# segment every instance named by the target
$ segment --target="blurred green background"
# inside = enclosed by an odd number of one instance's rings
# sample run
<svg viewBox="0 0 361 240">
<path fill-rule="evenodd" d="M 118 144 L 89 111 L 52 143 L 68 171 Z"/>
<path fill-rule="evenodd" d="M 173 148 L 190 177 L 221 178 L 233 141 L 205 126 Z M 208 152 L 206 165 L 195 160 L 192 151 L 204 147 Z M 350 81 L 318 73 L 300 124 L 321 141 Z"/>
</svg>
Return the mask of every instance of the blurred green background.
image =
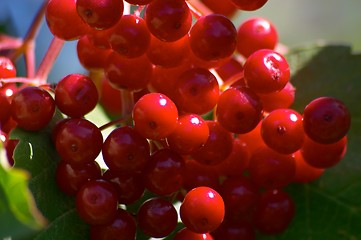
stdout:
<svg viewBox="0 0 361 240">
<path fill-rule="evenodd" d="M 361 0 L 269 0 L 264 7 L 254 12 L 243 12 L 237 15 L 234 22 L 239 23 L 250 17 L 261 16 L 266 18 L 273 22 L 278 30 L 280 42 L 290 46 L 298 46 L 307 43 L 311 43 L 317 40 L 321 41 L 324 40 L 334 43 L 345 43 L 353 46 L 354 51 L 361 51 Z"/>
</svg>

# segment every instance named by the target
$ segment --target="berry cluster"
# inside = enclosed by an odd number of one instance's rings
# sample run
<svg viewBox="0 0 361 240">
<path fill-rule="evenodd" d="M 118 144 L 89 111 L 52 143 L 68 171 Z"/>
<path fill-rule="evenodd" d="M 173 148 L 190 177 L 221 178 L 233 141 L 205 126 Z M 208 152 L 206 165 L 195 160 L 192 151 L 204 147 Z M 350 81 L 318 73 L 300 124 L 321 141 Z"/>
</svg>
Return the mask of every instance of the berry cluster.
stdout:
<svg viewBox="0 0 361 240">
<path fill-rule="evenodd" d="M 278 43 L 277 32 L 272 23 L 264 18 L 251 18 L 236 28 L 230 18 L 235 7 L 248 12 L 261 8 L 268 0 L 187 1 L 182 0 L 50 0 L 45 5 L 46 21 L 55 38 L 67 41 L 76 40 L 79 61 L 87 69 L 101 78 L 101 85 L 89 76 L 75 73 L 65 76 L 54 86 L 29 84 L 23 80 L 20 85 L 6 80 L 16 78 L 15 67 L 9 58 L 0 57 L 0 127 L 10 164 L 13 165 L 12 153 L 18 140 L 8 140 L 7 135 L 16 126 L 28 131 L 39 131 L 50 123 L 57 110 L 65 117 L 52 128 L 52 140 L 61 160 L 57 166 L 56 180 L 61 191 L 74 197 L 78 214 L 90 226 L 90 239 L 135 239 L 137 228 L 150 237 L 161 238 L 174 233 L 174 240 L 207 239 L 256 239 L 256 232 L 273 235 L 282 233 L 290 223 L 295 213 L 294 200 L 282 189 L 292 183 L 307 183 L 320 177 L 324 170 L 337 164 L 345 154 L 351 117 L 347 107 L 339 100 L 332 97 L 320 97 L 310 102 L 301 113 L 291 108 L 296 90 L 290 82 L 290 69 L 286 58 L 275 49 Z M 120 118 L 101 128 L 85 117 L 99 102 L 110 115 Z M 101 130 L 115 123 L 115 129 L 104 138 Z M 100 153 L 108 169 L 102 169 L 96 159 Z M 185 228 L 175 232 L 179 216 Z M 139 203 L 139 208 L 134 211 L 127 207 Z M 144 192 L 152 193 L 152 197 L 144 199 Z M 180 202 L 179 213 L 174 206 L 175 202 Z M 130 5 L 134 11 L 124 14 Z"/>
</svg>

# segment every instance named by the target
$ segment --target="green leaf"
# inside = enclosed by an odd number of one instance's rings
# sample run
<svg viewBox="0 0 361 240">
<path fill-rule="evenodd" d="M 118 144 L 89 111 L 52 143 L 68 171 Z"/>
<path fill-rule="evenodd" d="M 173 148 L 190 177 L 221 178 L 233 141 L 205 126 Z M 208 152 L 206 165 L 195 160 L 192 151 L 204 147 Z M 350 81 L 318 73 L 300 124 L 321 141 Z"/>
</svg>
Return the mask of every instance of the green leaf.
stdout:
<svg viewBox="0 0 361 240">
<path fill-rule="evenodd" d="M 20 140 L 14 152 L 15 166 L 17 168 L 25 169 L 31 176 L 29 182 L 29 187 L 32 192 L 38 208 L 43 215 L 48 220 L 48 224 L 45 229 L 37 233 L 33 239 L 37 240 L 58 239 L 77 240 L 88 239 L 88 227 L 78 216 L 75 209 L 75 202 L 73 197 L 67 196 L 60 191 L 56 185 L 55 174 L 59 157 L 52 142 L 51 135 L 51 126 L 49 126 L 38 132 L 28 132 L 20 129 L 16 129 L 12 132 L 11 137 Z"/>
<path fill-rule="evenodd" d="M 361 239 L 361 149 L 359 145 L 361 141 L 361 109 L 360 105 L 361 95 L 361 54 L 352 54 L 350 46 L 312 46 L 305 49 L 295 49 L 290 52 L 287 57 L 293 73 L 292 82 L 296 88 L 296 99 L 293 107 L 302 113 L 305 106 L 312 100 L 321 96 L 333 96 L 343 101 L 348 107 L 352 116 L 351 128 L 348 137 L 348 148 L 345 158 L 337 165 L 327 170 L 321 178 L 314 183 L 290 186 L 289 191 L 296 203 L 296 216 L 288 230 L 283 234 L 277 237 L 265 237 L 261 239 L 303 239 L 352 240 Z"/>
<path fill-rule="evenodd" d="M 26 171 L 15 169 L 5 169 L 0 163 L 0 239 L 11 236 L 15 239 L 21 239 L 33 235 L 45 226 L 45 220 L 36 207 L 35 202 L 27 186 L 29 177 Z"/>
</svg>

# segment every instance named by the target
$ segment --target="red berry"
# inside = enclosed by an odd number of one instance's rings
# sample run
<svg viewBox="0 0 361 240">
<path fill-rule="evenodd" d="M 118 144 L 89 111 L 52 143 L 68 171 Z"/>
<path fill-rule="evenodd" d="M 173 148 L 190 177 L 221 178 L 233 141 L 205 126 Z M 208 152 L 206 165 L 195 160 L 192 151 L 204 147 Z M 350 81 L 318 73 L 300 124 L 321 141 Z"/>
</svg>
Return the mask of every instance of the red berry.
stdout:
<svg viewBox="0 0 361 240">
<path fill-rule="evenodd" d="M 124 0 L 127 2 L 134 5 L 145 5 L 150 3 L 154 0 Z"/>
<path fill-rule="evenodd" d="M 245 21 L 238 27 L 237 34 L 237 51 L 245 57 L 247 58 L 249 56 L 254 52 L 261 49 L 271 49 L 273 50 L 278 42 L 278 35 L 276 29 L 272 23 L 268 20 L 263 18 L 255 17 L 257 18 L 252 18 Z"/>
<path fill-rule="evenodd" d="M 55 102 L 60 111 L 69 116 L 75 118 L 82 117 L 89 112 L 94 109 L 98 101 L 98 91 L 92 79 L 85 75 L 79 74 L 70 74 L 61 79 L 58 83 L 55 89 Z"/>
<path fill-rule="evenodd" d="M 109 240 L 113 239 L 122 240 L 134 240 L 136 236 L 136 223 L 134 217 L 129 213 L 125 210 L 118 208 L 116 215 L 113 221 L 105 225 L 90 225 L 90 240 Z"/>
<path fill-rule="evenodd" d="M 150 139 L 155 140 L 159 140 L 167 137 L 176 129 L 178 122 L 178 111 L 176 105 L 166 96 L 162 94 L 158 93 L 150 93 L 145 95 L 138 100 L 134 106 L 133 111 L 134 128 L 144 137 Z"/>
<path fill-rule="evenodd" d="M 231 0 L 235 6 L 241 10 L 248 11 L 253 11 L 259 9 L 266 4 L 268 0 L 235 0 Z"/>
<path fill-rule="evenodd" d="M 224 15 L 228 17 L 232 17 L 237 11 L 237 9 L 236 9 L 231 1 L 232 0 L 225 0 L 221 1 L 217 0 L 201 0 L 202 3 L 208 7 L 211 11 L 215 13 Z"/>
<path fill-rule="evenodd" d="M 221 196 L 214 189 L 207 187 L 197 187 L 188 192 L 185 197 L 180 207 L 180 216 L 182 221 L 187 228 L 192 231 L 196 233 L 205 233 L 213 231 L 219 227 L 222 222 L 224 218 L 225 212 L 225 207 L 224 202 Z"/>
<path fill-rule="evenodd" d="M 56 135 L 55 143 L 58 154 L 61 156 L 62 160 L 67 162 L 71 164 L 85 164 L 94 161 L 100 152 L 102 147 L 103 142 L 103 138 L 101 133 L 98 127 L 91 122 L 85 119 L 80 118 L 78 119 L 71 119 L 67 121 L 61 126 Z"/>
<path fill-rule="evenodd" d="M 89 27 L 81 18 L 78 14 L 76 8 L 76 0 L 49 0 L 46 9 L 45 15 L 47 24 L 52 34 L 57 37 L 64 40 L 73 40 L 78 39 L 82 36 L 86 34 L 89 28 Z"/>
<path fill-rule="evenodd" d="M 76 209 L 81 219 L 82 219 L 87 223 L 93 225 L 102 225 L 111 223 L 115 219 L 117 211 L 118 205 L 117 197 L 117 193 L 115 189 L 112 184 L 106 181 L 97 179 L 99 180 L 92 180 L 87 182 L 83 186 L 78 192 L 76 196 Z"/>
<path fill-rule="evenodd" d="M 215 231 L 211 233 L 215 240 L 226 240 L 224 239 L 231 240 L 256 240 L 256 232 L 254 226 L 249 222 L 244 220 L 238 219 L 225 219 L 220 226 L 220 227 L 215 230 Z"/>
<path fill-rule="evenodd" d="M 179 230 L 175 235 L 173 239 L 174 240 L 213 240 L 213 237 L 208 233 L 196 233 L 192 231 L 187 228 L 182 228 L 184 229 Z"/>
<path fill-rule="evenodd" d="M 84 22 L 85 22 L 91 27 L 98 29 L 106 29 L 111 27 L 115 25 L 119 20 L 123 14 L 124 5 L 122 0 L 104 0 L 100 1 L 96 0 L 76 0 L 76 8 L 77 12 Z"/>
<path fill-rule="evenodd" d="M 230 57 L 236 49 L 237 37 L 237 32 L 235 27 L 231 21 L 226 17 L 222 15 L 216 14 L 212 14 L 201 17 L 197 20 L 192 27 L 189 33 L 189 37 L 190 45 L 192 52 L 198 57 L 204 60 L 210 61 L 222 59 Z"/>
<path fill-rule="evenodd" d="M 140 207 L 137 215 L 138 225 L 141 230 L 146 234 L 152 237 L 156 238 L 160 238 L 168 236 L 175 228 L 177 224 L 178 217 L 177 212 L 173 205 L 168 201 L 161 198 L 151 198 L 144 202 Z"/>
<path fill-rule="evenodd" d="M 11 115 L 11 104 L 7 96 L 1 92 L 0 93 L 0 128 L 10 119 Z"/>
<path fill-rule="evenodd" d="M 347 107 L 343 102 L 338 99 L 331 97 L 320 97 L 313 100 L 305 107 L 303 115 L 303 119 L 304 129 L 308 137 L 317 142 L 324 144 L 329 144 L 334 143 L 342 139 L 347 133 L 350 127 L 351 121 L 351 116 L 349 111 Z"/>
<path fill-rule="evenodd" d="M 51 120 L 54 114 L 55 110 L 55 102 L 52 96 L 45 90 L 41 88 L 37 87 L 25 87 L 14 94 L 11 105 L 11 113 L 12 117 L 17 123 L 20 128 L 31 131 L 37 131 L 41 129 L 47 125 Z"/>
<path fill-rule="evenodd" d="M 101 81 L 100 97 L 99 101 L 101 105 L 105 110 L 107 113 L 113 116 L 117 116 L 121 115 L 122 111 L 121 91 L 119 89 L 113 88 L 110 84 L 108 79 L 104 77 Z"/>
<path fill-rule="evenodd" d="M 9 58 L 2 56 L 0 56 L 0 79 L 3 78 L 12 78 L 16 77 L 16 68 L 14 64 Z"/>
<path fill-rule="evenodd" d="M 247 86 L 252 89 L 256 93 L 265 94 L 274 92 L 279 91 L 285 87 L 290 78 L 290 69 L 287 60 L 280 54 L 272 50 L 268 49 L 262 49 L 256 51 L 248 57 L 244 65 L 244 75 Z"/>
<path fill-rule="evenodd" d="M 312 166 L 305 161 L 301 153 L 301 151 L 296 151 L 293 155 L 296 165 L 296 170 L 294 180 L 294 182 L 299 183 L 306 183 L 314 181 L 321 177 L 325 170 L 321 168 L 317 168 Z"/>
<path fill-rule="evenodd" d="M 170 42 L 175 41 L 181 38 L 187 34 L 191 26 L 192 22 L 192 17 L 191 13 L 187 4 L 184 0 L 155 0 L 147 5 L 145 12 L 145 20 L 147 24 L 149 31 L 156 37 L 161 40 Z"/>
<path fill-rule="evenodd" d="M 287 82 L 286 86 L 282 89 L 279 91 L 267 94 L 258 94 L 262 103 L 264 111 L 269 112 L 281 108 L 290 108 L 294 101 L 295 97 L 295 93 L 296 89 L 294 87 L 291 82 Z"/>
<path fill-rule="evenodd" d="M 117 128 L 110 133 L 105 140 L 102 149 L 102 153 L 104 160 L 106 164 L 112 171 L 117 172 L 126 172 L 130 173 L 139 172 L 143 170 L 145 165 L 148 160 L 150 156 L 150 150 L 148 141 L 143 137 L 135 130 L 129 126 L 125 126 Z"/>
</svg>

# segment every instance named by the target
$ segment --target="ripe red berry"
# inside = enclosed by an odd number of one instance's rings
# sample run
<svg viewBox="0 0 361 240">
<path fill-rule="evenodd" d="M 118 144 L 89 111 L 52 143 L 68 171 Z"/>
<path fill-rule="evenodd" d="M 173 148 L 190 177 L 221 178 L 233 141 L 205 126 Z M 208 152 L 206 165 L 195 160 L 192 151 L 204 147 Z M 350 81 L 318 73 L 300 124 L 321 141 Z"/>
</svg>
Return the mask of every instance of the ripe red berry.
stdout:
<svg viewBox="0 0 361 240">
<path fill-rule="evenodd" d="M 55 89 L 55 102 L 59 110 L 70 117 L 75 118 L 82 117 L 89 112 L 94 109 L 98 101 L 98 91 L 92 79 L 86 75 L 78 74 L 69 74 L 60 80 L 57 85 Z"/>
<path fill-rule="evenodd" d="M 145 5 L 150 3 L 154 0 L 124 0 L 127 2 L 134 5 Z"/>
<path fill-rule="evenodd" d="M 279 91 L 285 87 L 290 78 L 290 69 L 287 60 L 280 54 L 272 50 L 268 49 L 262 49 L 256 51 L 248 57 L 244 65 L 244 76 L 247 86 L 252 89 L 256 93 L 265 94 L 274 92 Z"/>
<path fill-rule="evenodd" d="M 86 34 L 89 28 L 89 27 L 81 18 L 77 12 L 76 7 L 76 0 L 49 0 L 46 8 L 45 15 L 47 24 L 52 34 L 57 37 L 64 40 L 73 40 L 78 39 L 82 36 Z"/>
<path fill-rule="evenodd" d="M 147 24 L 149 31 L 156 37 L 161 40 L 166 41 L 175 41 L 181 38 L 187 34 L 191 26 L 192 22 L 192 16 L 189 8 L 187 4 L 184 0 L 155 0 L 147 5 L 145 12 L 145 20 Z"/>
<path fill-rule="evenodd" d="M 0 93 L 0 128 L 8 121 L 11 116 L 11 104 L 7 96 L 1 92 Z"/>
<path fill-rule="evenodd" d="M 210 61 L 222 59 L 230 57 L 236 49 L 237 37 L 237 32 L 235 27 L 231 21 L 226 17 L 222 15 L 216 14 L 212 14 L 201 17 L 197 20 L 192 27 L 189 33 L 189 37 L 190 45 L 192 52 L 198 57 L 204 60 Z"/>
<path fill-rule="evenodd" d="M 220 194 L 213 189 L 208 187 L 198 187 L 189 191 L 186 195 L 180 207 L 180 216 L 182 221 L 187 228 L 192 231 L 196 233 L 205 233 L 213 231 L 219 227 L 222 222 L 224 218 L 225 212 L 225 207 L 224 202 Z"/>
<path fill-rule="evenodd" d="M 178 216 L 177 212 L 173 205 L 168 201 L 162 198 L 151 198 L 146 201 L 141 205 L 137 214 L 138 225 L 141 230 L 146 234 L 152 237 L 156 238 L 160 238 L 168 236 L 175 228 L 177 224 Z"/>
<path fill-rule="evenodd" d="M 346 105 L 341 101 L 333 97 L 320 97 L 313 100 L 305 107 L 303 115 L 303 121 L 304 129 L 308 137 L 315 141 L 323 144 L 327 144 L 334 143 L 342 139 L 347 133 L 350 127 L 351 121 L 351 116 L 349 111 Z"/>
<path fill-rule="evenodd" d="M 249 56 L 254 52 L 261 49 L 269 49 L 273 50 L 278 42 L 278 35 L 276 29 L 272 23 L 268 20 L 260 17 L 255 17 L 257 18 L 252 18 L 245 21 L 238 27 L 237 34 L 237 51 L 245 57 L 247 58 Z"/>
<path fill-rule="evenodd" d="M 9 58 L 2 56 L 0 56 L 0 78 L 12 78 L 16 77 L 16 68 L 14 64 Z"/>
<path fill-rule="evenodd" d="M 102 147 L 103 142 L 103 138 L 101 133 L 98 127 L 91 122 L 85 119 L 81 118 L 77 119 L 70 119 L 63 124 L 58 131 L 56 135 L 55 144 L 58 154 L 61 156 L 62 160 L 72 164 L 85 164 L 94 161 L 100 152 Z"/>
<path fill-rule="evenodd" d="M 55 110 L 55 102 L 52 96 L 45 90 L 40 87 L 26 87 L 20 90 L 14 94 L 11 105 L 11 112 L 12 118 L 16 121 L 18 126 L 26 130 L 33 131 L 37 131 L 41 129 L 47 125 L 53 117 Z"/>
<path fill-rule="evenodd" d="M 279 91 L 267 94 L 258 94 L 262 103 L 264 111 L 269 112 L 281 108 L 290 108 L 293 103 L 295 98 L 295 94 L 296 90 L 294 86 L 293 86 L 291 82 L 287 82 L 286 86 L 282 89 Z"/>
<path fill-rule="evenodd" d="M 213 237 L 208 233 L 196 233 L 192 231 L 187 228 L 182 228 L 184 229 L 179 230 L 175 235 L 173 239 L 174 240 L 213 240 Z"/>
<path fill-rule="evenodd" d="M 149 144 L 146 138 L 142 137 L 138 132 L 129 126 L 126 126 L 117 128 L 110 133 L 105 140 L 102 149 L 102 153 L 104 160 L 106 164 L 112 171 L 117 172 L 126 172 L 130 173 L 139 172 L 143 170 L 145 165 L 148 160 L 150 156 L 150 151 Z"/>
<path fill-rule="evenodd" d="M 205 5 L 213 12 L 217 14 L 221 14 L 226 16 L 228 17 L 232 17 L 237 11 L 237 10 L 234 6 L 231 0 L 225 0 L 221 1 L 217 0 L 201 0 L 201 2 Z"/>
<path fill-rule="evenodd" d="M 167 137 L 176 129 L 178 122 L 178 111 L 176 105 L 166 96 L 162 94 L 158 93 L 150 93 L 145 95 L 138 100 L 134 106 L 133 111 L 134 128 L 144 137 L 150 139 L 155 140 L 159 140 Z"/>
<path fill-rule="evenodd" d="M 83 186 L 78 192 L 76 196 L 76 208 L 77 212 L 82 220 L 91 225 L 102 225 L 111 223 L 115 219 L 117 211 L 118 205 L 117 197 L 117 193 L 113 185 L 106 181 L 97 179 L 99 180 L 93 180 L 86 182 Z"/>
<path fill-rule="evenodd" d="M 115 25 L 119 20 L 123 14 L 124 5 L 122 0 L 104 0 L 100 1 L 96 0 L 76 0 L 76 8 L 77 12 L 84 22 L 88 24 L 91 27 L 98 29 L 106 29 L 111 27 Z"/>
<path fill-rule="evenodd" d="M 256 240 L 256 231 L 254 225 L 246 220 L 240 219 L 232 219 L 226 218 L 222 223 L 219 228 L 216 229 L 212 234 L 215 240 L 225 240 L 223 239 L 232 240 Z"/>
<path fill-rule="evenodd" d="M 124 209 L 118 208 L 116 215 L 113 221 L 105 225 L 90 225 L 90 240 L 108 240 L 116 238 L 118 240 L 134 240 L 136 236 L 136 223 L 134 217 Z"/>
<path fill-rule="evenodd" d="M 266 4 L 268 0 L 235 0 L 231 0 L 235 6 L 241 10 L 248 11 L 254 11 L 258 9 L 259 9 Z"/>
<path fill-rule="evenodd" d="M 299 183 L 306 183 L 311 182 L 316 180 L 322 176 L 325 170 L 321 168 L 317 168 L 312 166 L 304 160 L 304 158 L 302 155 L 301 151 L 296 151 L 293 155 L 296 165 L 296 170 L 294 180 L 294 182 Z"/>
</svg>

